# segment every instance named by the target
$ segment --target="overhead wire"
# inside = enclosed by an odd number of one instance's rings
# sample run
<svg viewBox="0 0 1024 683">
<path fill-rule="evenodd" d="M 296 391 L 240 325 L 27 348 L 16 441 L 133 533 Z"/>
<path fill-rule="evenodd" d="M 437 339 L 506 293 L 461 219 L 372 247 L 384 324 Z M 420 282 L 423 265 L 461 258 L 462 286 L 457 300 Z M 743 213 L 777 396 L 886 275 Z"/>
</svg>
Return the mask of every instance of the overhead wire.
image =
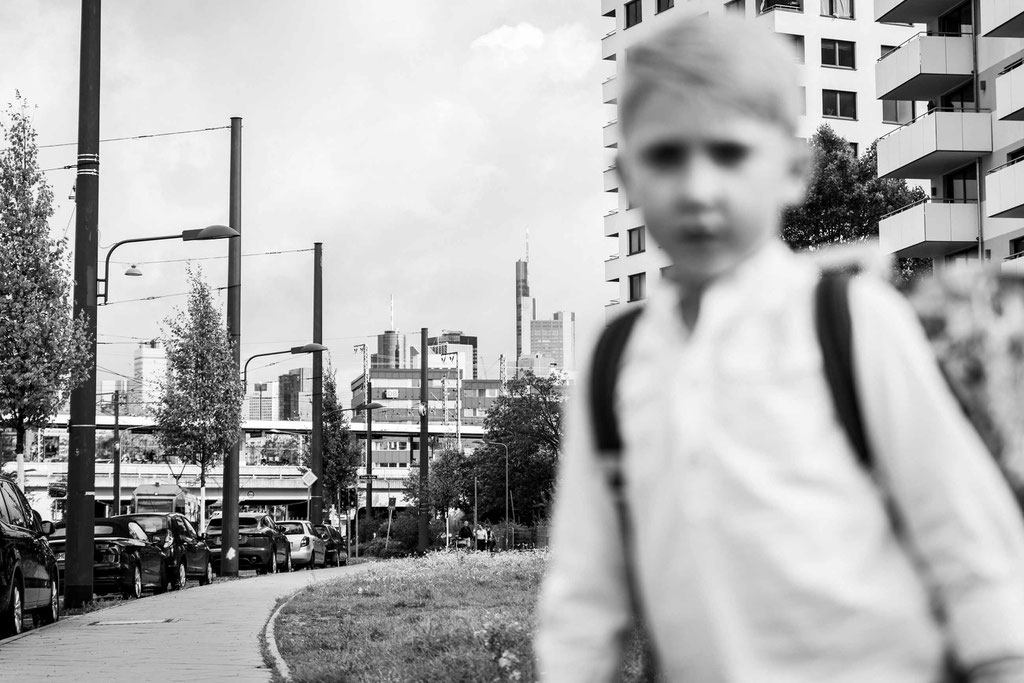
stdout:
<svg viewBox="0 0 1024 683">
<path fill-rule="evenodd" d="M 123 141 L 162 137 L 230 129 L 230 125 L 223 126 L 184 130 L 147 134 L 109 138 L 99 140 L 100 143 L 106 142 Z M 45 149 L 72 146 L 80 144 L 76 141 L 73 142 L 43 145 L 38 145 L 36 149 Z"/>
</svg>

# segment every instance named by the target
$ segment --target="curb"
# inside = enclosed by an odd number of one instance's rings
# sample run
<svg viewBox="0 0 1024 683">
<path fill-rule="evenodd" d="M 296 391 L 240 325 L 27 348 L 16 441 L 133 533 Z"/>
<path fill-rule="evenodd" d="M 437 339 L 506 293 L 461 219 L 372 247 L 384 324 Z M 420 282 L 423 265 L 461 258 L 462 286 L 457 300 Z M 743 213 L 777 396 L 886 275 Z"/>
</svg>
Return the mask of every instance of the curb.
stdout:
<svg viewBox="0 0 1024 683">
<path fill-rule="evenodd" d="M 265 627 L 264 632 L 265 641 L 275 670 L 286 683 L 292 678 L 287 664 L 281 656 L 276 643 L 275 628 L 276 621 L 283 608 L 300 592 L 296 591 L 284 599 L 277 607 L 270 617 Z"/>
</svg>

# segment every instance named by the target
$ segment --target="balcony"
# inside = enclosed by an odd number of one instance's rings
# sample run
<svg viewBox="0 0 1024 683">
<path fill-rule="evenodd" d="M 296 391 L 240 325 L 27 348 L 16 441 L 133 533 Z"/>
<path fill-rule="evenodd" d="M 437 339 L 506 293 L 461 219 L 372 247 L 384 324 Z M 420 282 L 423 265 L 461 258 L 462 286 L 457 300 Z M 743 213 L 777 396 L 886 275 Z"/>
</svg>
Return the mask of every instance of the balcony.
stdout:
<svg viewBox="0 0 1024 683">
<path fill-rule="evenodd" d="M 603 103 L 608 104 L 617 104 L 618 89 L 618 82 L 615 76 L 611 76 L 602 83 L 602 91 Z"/>
<path fill-rule="evenodd" d="M 987 37 L 1024 37 L 1024 5 L 1018 0 L 981 0 L 980 9 L 980 17 L 981 21 L 980 32 Z"/>
<path fill-rule="evenodd" d="M 603 129 L 603 139 L 605 148 L 617 148 L 619 139 L 619 129 L 618 120 L 614 119 L 606 124 Z"/>
<path fill-rule="evenodd" d="M 996 119 L 1003 120 L 1019 121 L 1024 120 L 1024 67 L 1024 59 L 1009 66 L 996 76 Z"/>
<path fill-rule="evenodd" d="M 1024 166 L 1023 157 L 993 169 L 987 173 L 985 178 L 986 200 L 986 215 L 991 218 L 1024 218 Z"/>
<path fill-rule="evenodd" d="M 793 2 L 779 2 L 773 5 L 767 6 L 757 14 L 756 21 L 770 30 L 777 33 L 796 35 L 804 35 L 805 29 L 802 1 L 797 0 Z"/>
<path fill-rule="evenodd" d="M 619 273 L 620 269 L 618 266 L 619 255 L 615 254 L 605 260 L 605 282 L 618 282 L 620 278 Z"/>
<path fill-rule="evenodd" d="M 962 0 L 875 0 L 875 21 L 890 23 L 924 23 L 937 18 L 962 3 Z M 1013 3 L 1017 0 L 1007 0 Z"/>
<path fill-rule="evenodd" d="M 893 178 L 933 178 L 956 169 L 981 155 L 992 151 L 992 136 L 991 113 L 987 111 L 962 111 L 943 109 L 935 109 L 923 115 L 879 138 L 877 148 L 879 176 Z"/>
<path fill-rule="evenodd" d="M 618 192 L 619 180 L 617 173 L 617 168 L 614 164 L 606 168 L 603 173 L 604 179 L 604 191 L 609 192 Z"/>
<path fill-rule="evenodd" d="M 882 218 L 879 224 L 879 246 L 885 252 L 901 257 L 937 258 L 977 245 L 979 230 L 977 202 L 964 203 L 945 200 L 924 199 L 893 212 Z"/>
<path fill-rule="evenodd" d="M 605 214 L 603 219 L 604 225 L 604 237 L 617 237 L 620 231 L 618 218 L 620 214 L 618 210 L 612 210 Z"/>
<path fill-rule="evenodd" d="M 609 17 L 615 17 L 617 8 L 621 0 L 601 0 L 601 10 L 602 16 Z"/>
<path fill-rule="evenodd" d="M 878 99 L 923 101 L 933 99 L 971 80 L 973 72 L 972 38 L 968 36 L 919 33 L 912 37 L 897 48 L 889 52 L 876 62 L 876 95 Z"/>
<path fill-rule="evenodd" d="M 1000 269 L 1002 274 L 1024 278 L 1024 252 L 1020 252 L 1012 255 L 1004 259 Z"/>
<path fill-rule="evenodd" d="M 606 60 L 615 61 L 617 45 L 616 31 L 612 30 L 605 34 L 601 40 L 601 49 L 602 59 Z"/>
</svg>

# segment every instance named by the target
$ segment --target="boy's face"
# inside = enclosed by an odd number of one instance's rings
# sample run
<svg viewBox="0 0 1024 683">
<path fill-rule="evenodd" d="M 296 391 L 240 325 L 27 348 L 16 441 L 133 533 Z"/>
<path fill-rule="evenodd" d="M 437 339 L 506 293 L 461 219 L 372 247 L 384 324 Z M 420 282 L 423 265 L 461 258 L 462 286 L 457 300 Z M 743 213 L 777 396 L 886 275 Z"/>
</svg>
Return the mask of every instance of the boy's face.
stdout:
<svg viewBox="0 0 1024 683">
<path fill-rule="evenodd" d="M 735 268 L 777 232 L 780 212 L 787 205 L 801 201 L 805 187 L 805 156 L 796 140 L 779 126 L 763 120 L 701 104 L 672 92 L 654 91 L 639 104 L 623 141 L 618 163 L 622 180 L 633 204 L 641 208 L 650 234 L 673 260 L 672 278 L 685 285 L 700 287 Z"/>
</svg>

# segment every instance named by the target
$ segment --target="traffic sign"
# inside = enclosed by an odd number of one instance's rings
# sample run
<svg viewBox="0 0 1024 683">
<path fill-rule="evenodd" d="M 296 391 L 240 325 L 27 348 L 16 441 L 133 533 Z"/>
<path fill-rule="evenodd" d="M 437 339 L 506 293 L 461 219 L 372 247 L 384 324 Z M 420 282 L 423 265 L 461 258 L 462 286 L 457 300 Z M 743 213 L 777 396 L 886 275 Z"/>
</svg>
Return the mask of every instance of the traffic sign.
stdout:
<svg viewBox="0 0 1024 683">
<path fill-rule="evenodd" d="M 377 479 L 381 478 L 377 475 L 360 475 L 357 477 L 361 480 L 365 480 Z"/>
<path fill-rule="evenodd" d="M 300 479 L 306 487 L 311 487 L 319 478 L 311 471 L 307 470 Z"/>
</svg>

